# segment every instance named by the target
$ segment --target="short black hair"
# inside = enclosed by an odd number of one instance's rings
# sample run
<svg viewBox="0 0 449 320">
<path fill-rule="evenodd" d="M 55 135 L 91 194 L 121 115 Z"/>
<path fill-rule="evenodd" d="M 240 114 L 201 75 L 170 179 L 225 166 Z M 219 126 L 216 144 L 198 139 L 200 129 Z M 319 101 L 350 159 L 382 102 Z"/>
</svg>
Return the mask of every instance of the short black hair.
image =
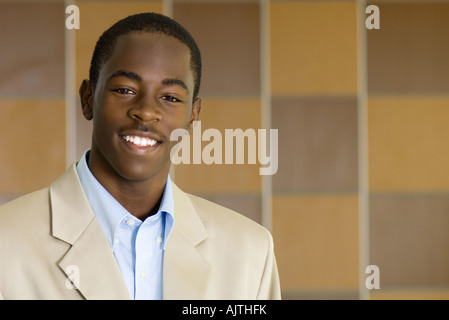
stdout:
<svg viewBox="0 0 449 320">
<path fill-rule="evenodd" d="M 133 32 L 142 31 L 146 32 L 163 33 L 179 40 L 189 48 L 191 56 L 191 67 L 194 77 L 194 87 L 193 98 L 195 99 L 199 92 L 201 77 L 201 68 L 202 68 L 200 51 L 195 41 L 189 32 L 175 20 L 161 14 L 155 13 L 142 13 L 129 16 L 117 22 L 104 32 L 100 37 L 96 44 L 92 57 L 89 74 L 90 80 L 94 88 L 97 83 L 100 71 L 107 60 L 111 57 L 116 44 L 117 39 L 121 36 Z"/>
</svg>

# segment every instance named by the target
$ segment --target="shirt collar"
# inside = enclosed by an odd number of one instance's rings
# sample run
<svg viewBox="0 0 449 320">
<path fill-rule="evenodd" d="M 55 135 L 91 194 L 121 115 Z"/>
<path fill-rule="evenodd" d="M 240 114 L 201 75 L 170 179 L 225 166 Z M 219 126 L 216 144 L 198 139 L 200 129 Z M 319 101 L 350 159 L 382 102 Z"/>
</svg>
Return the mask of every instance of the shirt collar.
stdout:
<svg viewBox="0 0 449 320">
<path fill-rule="evenodd" d="M 91 172 L 87 164 L 87 158 L 90 151 L 88 149 L 78 163 L 76 168 L 81 184 L 93 210 L 107 238 L 110 245 L 112 246 L 116 228 L 124 218 L 131 215 L 98 181 Z M 174 206 L 172 184 L 169 174 L 167 180 L 159 208 L 157 214 L 162 211 L 163 215 L 163 221 L 165 221 L 163 244 L 164 249 L 174 224 Z"/>
</svg>

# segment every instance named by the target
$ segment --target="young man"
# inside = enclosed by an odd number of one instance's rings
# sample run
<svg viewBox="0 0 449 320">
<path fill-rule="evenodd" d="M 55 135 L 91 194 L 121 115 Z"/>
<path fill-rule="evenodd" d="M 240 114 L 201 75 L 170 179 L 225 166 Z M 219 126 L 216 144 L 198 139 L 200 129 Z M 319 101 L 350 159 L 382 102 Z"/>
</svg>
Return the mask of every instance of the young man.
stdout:
<svg viewBox="0 0 449 320">
<path fill-rule="evenodd" d="M 159 14 L 147 13 L 130 16 L 118 22 L 102 35 L 96 45 L 92 59 L 89 80 L 84 80 L 79 90 L 84 118 L 93 121 L 92 145 L 79 162 L 73 165 L 49 187 L 17 199 L 0 208 L 0 294 L 7 299 L 279 299 L 280 291 L 272 238 L 267 230 L 248 219 L 230 210 L 181 191 L 169 178 L 170 150 L 178 142 L 169 140 L 173 129 L 182 128 L 190 131 L 201 110 L 201 101 L 198 96 L 201 73 L 201 58 L 197 45 L 188 32 L 173 20 Z"/>
</svg>

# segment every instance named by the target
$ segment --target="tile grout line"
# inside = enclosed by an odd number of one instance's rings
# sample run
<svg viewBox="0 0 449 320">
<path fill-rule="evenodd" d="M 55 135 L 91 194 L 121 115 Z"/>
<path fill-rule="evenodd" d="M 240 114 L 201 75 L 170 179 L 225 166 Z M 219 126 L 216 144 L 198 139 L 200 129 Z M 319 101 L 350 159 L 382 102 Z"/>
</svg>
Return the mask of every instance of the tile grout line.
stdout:
<svg viewBox="0 0 449 320">
<path fill-rule="evenodd" d="M 69 30 L 64 25 L 65 33 L 64 31 L 65 67 L 65 141 L 65 162 L 67 168 L 76 160 L 77 141 L 76 134 L 76 99 L 74 90 L 76 73 L 75 72 L 75 45 L 76 47 L 75 38 L 75 30 Z M 69 5 L 75 4 L 75 0 L 64 0 L 65 8 Z"/>
<path fill-rule="evenodd" d="M 358 116 L 358 192 L 359 214 L 359 299 L 364 300 L 370 299 L 369 292 L 365 284 L 366 275 L 365 270 L 369 263 L 369 252 L 370 248 L 369 239 L 369 211 L 368 156 L 367 99 L 367 46 L 366 31 L 364 22 L 365 14 L 366 0 L 356 1 L 357 27 L 357 70 L 358 100 L 357 104 Z"/>
<path fill-rule="evenodd" d="M 270 52 L 270 0 L 260 0 L 259 4 L 260 8 L 260 70 L 261 92 L 261 127 L 267 130 L 271 128 L 271 91 Z M 272 232 L 272 175 L 262 175 L 261 177 L 262 183 L 261 202 L 261 219 L 262 225 Z"/>
</svg>

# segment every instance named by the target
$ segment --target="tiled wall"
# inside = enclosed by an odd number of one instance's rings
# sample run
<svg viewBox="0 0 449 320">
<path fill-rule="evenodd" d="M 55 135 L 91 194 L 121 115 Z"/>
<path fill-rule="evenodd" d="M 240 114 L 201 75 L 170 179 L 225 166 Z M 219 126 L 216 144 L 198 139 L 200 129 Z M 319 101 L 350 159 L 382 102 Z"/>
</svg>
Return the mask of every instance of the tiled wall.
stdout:
<svg viewBox="0 0 449 320">
<path fill-rule="evenodd" d="M 320 0 L 314 1 L 244 0 L 87 1 L 12 1 L 0 0 L 0 26 L 4 31 L 0 54 L 0 146 L 0 203 L 47 185 L 90 146 L 91 124 L 81 116 L 77 91 L 81 80 L 87 77 L 93 47 L 100 34 L 117 19 L 142 11 L 155 11 L 172 16 L 191 32 L 202 50 L 204 71 L 200 95 L 203 99 L 202 128 L 233 129 L 275 128 L 279 130 L 279 168 L 275 176 L 259 176 L 260 164 L 218 165 L 195 164 L 174 166 L 174 181 L 184 189 L 232 208 L 267 226 L 273 233 L 284 299 L 348 299 L 449 298 L 449 125 L 449 0 L 431 1 L 410 0 L 392 1 Z M 80 30 L 65 30 L 65 6 L 74 2 L 80 9 Z M 365 7 L 374 3 L 380 8 L 380 30 L 367 30 Z M 365 267 L 372 264 L 380 268 L 380 290 L 365 288 Z"/>
</svg>

